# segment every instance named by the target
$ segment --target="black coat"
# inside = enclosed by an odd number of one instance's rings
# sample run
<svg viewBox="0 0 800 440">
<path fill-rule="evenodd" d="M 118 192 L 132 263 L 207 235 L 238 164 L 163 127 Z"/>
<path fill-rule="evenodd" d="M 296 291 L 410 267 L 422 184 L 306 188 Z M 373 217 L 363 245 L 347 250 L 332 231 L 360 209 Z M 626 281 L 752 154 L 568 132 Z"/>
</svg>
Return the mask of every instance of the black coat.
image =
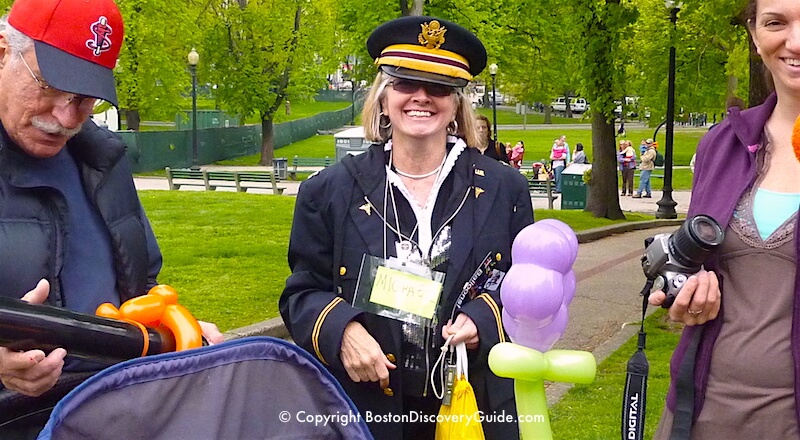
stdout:
<svg viewBox="0 0 800 440">
<path fill-rule="evenodd" d="M 364 312 L 351 306 L 363 254 L 383 256 L 384 223 L 382 219 L 387 159 L 382 145 L 374 145 L 365 153 L 322 171 L 302 184 L 297 199 L 289 247 L 289 263 L 292 271 L 280 300 L 280 312 L 294 340 L 324 363 L 342 384 L 361 412 L 402 414 L 403 385 L 401 367 L 390 372 L 390 390 L 381 390 L 377 383 L 354 383 L 347 374 L 340 359 L 341 343 L 345 326 L 352 320 L 360 321 L 382 347 L 390 361 L 402 359 L 402 322 Z M 432 228 L 435 232 L 447 219 L 452 228 L 452 240 L 441 302 L 439 322 L 444 324 L 450 316 L 462 287 L 489 251 L 499 258 L 498 268 L 506 272 L 510 265 L 511 244 L 517 233 L 534 220 L 526 179 L 516 171 L 482 155 L 475 149 L 467 148 L 457 159 L 441 190 L 434 211 Z M 513 385 L 511 380 L 498 378 L 488 370 L 487 355 L 496 343 L 508 340 L 502 329 L 499 291 L 467 299 L 459 311 L 468 315 L 479 328 L 480 346 L 470 357 L 470 379 L 481 409 L 486 412 L 505 410 L 514 414 Z M 377 439 L 402 438 L 402 428 L 392 423 L 374 423 L 369 425 Z M 517 438 L 517 424 L 507 424 L 498 431 L 487 430 L 488 438 Z M 386 245 L 390 255 L 394 256 L 396 235 L 389 232 Z M 443 343 L 440 325 L 434 333 L 440 347 Z M 387 224 L 395 225 L 392 215 Z"/>
</svg>

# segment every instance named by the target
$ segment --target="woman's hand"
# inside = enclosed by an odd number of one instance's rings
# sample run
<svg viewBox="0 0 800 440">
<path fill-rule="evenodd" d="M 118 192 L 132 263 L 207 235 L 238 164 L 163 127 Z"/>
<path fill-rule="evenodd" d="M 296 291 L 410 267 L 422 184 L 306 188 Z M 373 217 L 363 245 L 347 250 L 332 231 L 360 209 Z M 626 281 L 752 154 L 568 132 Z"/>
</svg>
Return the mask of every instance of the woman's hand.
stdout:
<svg viewBox="0 0 800 440">
<path fill-rule="evenodd" d="M 478 329 L 470 317 L 463 313 L 460 313 L 453 324 L 450 319 L 442 329 L 442 337 L 446 340 L 452 335 L 451 345 L 456 346 L 458 343 L 465 342 L 467 349 L 474 349 L 478 348 L 480 340 L 479 341 Z"/>
<path fill-rule="evenodd" d="M 683 323 L 687 325 L 700 325 L 716 318 L 719 312 L 721 303 L 721 294 L 718 279 L 715 273 L 702 270 L 696 274 L 689 277 L 677 295 L 673 304 L 669 309 L 669 317 L 674 321 Z M 648 300 L 651 305 L 660 306 L 667 297 L 663 291 L 659 290 L 652 293 Z"/>
<path fill-rule="evenodd" d="M 343 337 L 340 356 L 345 369 L 353 382 L 379 382 L 382 388 L 387 388 L 389 384 L 389 371 L 397 367 L 387 359 L 379 344 L 359 322 L 352 321 L 346 325 Z"/>
<path fill-rule="evenodd" d="M 31 350 L 23 352 L 12 351 L 0 346 L 0 380 L 7 389 L 29 396 L 37 397 L 52 388 L 60 377 L 67 351 L 61 348 L 54 349 L 47 357 L 42 350 Z M 43 279 L 39 281 L 35 288 L 22 297 L 23 300 L 32 304 L 42 304 L 49 294 L 50 283 Z"/>
</svg>

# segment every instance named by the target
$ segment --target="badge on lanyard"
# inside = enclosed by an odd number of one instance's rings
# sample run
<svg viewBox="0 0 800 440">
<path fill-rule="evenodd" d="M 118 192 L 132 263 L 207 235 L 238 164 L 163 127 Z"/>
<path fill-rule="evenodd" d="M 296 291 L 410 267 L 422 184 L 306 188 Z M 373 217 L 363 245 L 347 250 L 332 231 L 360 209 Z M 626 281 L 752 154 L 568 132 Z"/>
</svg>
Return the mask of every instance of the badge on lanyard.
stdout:
<svg viewBox="0 0 800 440">
<path fill-rule="evenodd" d="M 408 259 L 394 258 L 385 259 L 364 254 L 353 301 L 353 306 L 386 317 L 429 327 L 433 321 L 439 306 L 445 276 L 443 272 L 435 271 L 426 266 L 413 262 Z M 404 246 L 402 242 L 397 247 Z"/>
</svg>

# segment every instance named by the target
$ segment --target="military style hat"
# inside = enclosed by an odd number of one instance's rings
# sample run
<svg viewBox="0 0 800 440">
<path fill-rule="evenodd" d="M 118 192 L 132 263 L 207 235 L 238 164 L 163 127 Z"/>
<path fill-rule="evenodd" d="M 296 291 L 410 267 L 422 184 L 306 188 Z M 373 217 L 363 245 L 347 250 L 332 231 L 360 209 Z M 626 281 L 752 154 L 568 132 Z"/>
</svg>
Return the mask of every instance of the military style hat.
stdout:
<svg viewBox="0 0 800 440">
<path fill-rule="evenodd" d="M 428 82 L 455 87 L 464 87 L 471 79 L 485 68 L 487 59 L 485 47 L 475 35 L 466 29 L 454 23 L 433 17 L 423 16 L 409 16 L 386 22 L 374 30 L 367 41 L 367 49 L 377 65 L 386 73 L 394 77 Z"/>
</svg>

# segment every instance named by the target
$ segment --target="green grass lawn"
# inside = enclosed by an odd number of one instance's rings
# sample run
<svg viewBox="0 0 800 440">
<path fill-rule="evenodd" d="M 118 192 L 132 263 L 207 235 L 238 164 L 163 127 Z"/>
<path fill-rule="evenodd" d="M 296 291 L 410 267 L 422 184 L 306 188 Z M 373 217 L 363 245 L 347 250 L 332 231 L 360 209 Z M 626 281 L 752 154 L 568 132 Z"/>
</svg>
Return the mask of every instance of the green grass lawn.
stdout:
<svg viewBox="0 0 800 440">
<path fill-rule="evenodd" d="M 604 440 L 620 438 L 623 391 L 626 375 L 627 362 L 636 350 L 637 337 L 633 337 L 599 365 L 595 381 L 590 384 L 576 385 L 556 404 L 550 409 L 551 423 L 554 438 L 578 440 Z M 669 321 L 664 310 L 660 309 L 645 320 L 645 329 L 647 333 L 647 347 L 645 351 L 650 365 L 648 383 L 645 428 L 644 438 L 652 438 L 663 410 L 669 383 L 669 361 L 672 351 L 677 344 L 681 326 Z"/>
<path fill-rule="evenodd" d="M 276 124 L 289 121 L 306 118 L 324 112 L 328 112 L 340 110 L 350 106 L 350 102 L 328 102 L 306 101 L 292 102 L 290 115 L 286 115 L 285 111 L 282 107 L 276 114 L 273 122 Z M 140 127 L 142 131 L 164 131 L 175 130 L 174 124 L 172 126 L 156 125 L 147 124 L 148 121 L 143 121 Z M 205 99 L 198 99 L 198 110 L 215 110 L 215 104 L 213 100 Z M 259 115 L 255 114 L 245 119 L 242 123 L 243 125 L 256 124 L 261 124 Z M 191 111 L 191 101 L 189 98 L 188 103 L 187 111 Z M 174 123 L 174 117 L 173 119 L 162 121 Z"/>
</svg>

